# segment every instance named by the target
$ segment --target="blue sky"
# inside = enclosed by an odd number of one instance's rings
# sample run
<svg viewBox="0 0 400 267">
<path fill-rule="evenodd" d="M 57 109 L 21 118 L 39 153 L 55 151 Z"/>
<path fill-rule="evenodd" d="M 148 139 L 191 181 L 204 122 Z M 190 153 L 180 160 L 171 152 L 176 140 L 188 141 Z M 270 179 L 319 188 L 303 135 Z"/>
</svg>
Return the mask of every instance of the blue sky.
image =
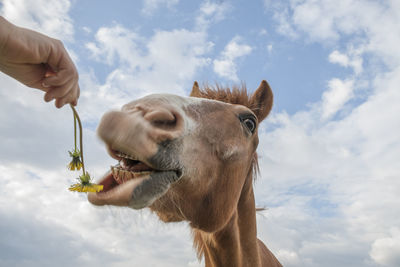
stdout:
<svg viewBox="0 0 400 267">
<path fill-rule="evenodd" d="M 249 3 L 245 1 L 226 2 L 222 1 L 226 8 L 223 18 L 207 30 L 207 39 L 214 47 L 205 54 L 211 59 L 215 58 L 233 38 L 239 37 L 252 48 L 252 52 L 239 60 L 237 74 L 240 80 L 244 82 L 252 89 L 257 87 L 261 79 L 268 79 L 272 86 L 281 89 L 276 91 L 275 109 L 280 111 L 285 110 L 289 113 L 293 113 L 303 108 L 305 103 L 317 101 L 326 86 L 326 82 L 332 75 L 341 77 L 349 73 L 344 69 L 329 63 L 327 59 L 330 51 L 327 47 L 301 41 L 288 42 L 285 37 L 274 31 L 277 23 L 271 18 L 273 14 L 260 0 Z M 155 31 L 179 29 L 196 30 L 197 25 L 195 19 L 199 12 L 200 2 L 178 2 L 170 8 L 163 6 L 151 11 L 151 14 L 143 11 L 143 3 L 138 1 L 122 1 L 118 4 L 107 1 L 100 1 L 95 5 L 90 1 L 83 1 L 72 6 L 70 13 L 75 23 L 94 31 L 104 25 L 113 25 L 118 24 L 131 29 L 145 38 L 151 38 Z M 232 83 L 232 80 L 226 77 L 221 77 L 213 71 L 211 64 L 198 70 L 194 76 L 193 80 L 224 83 Z M 88 66 L 95 69 L 96 77 L 101 79 L 112 69 L 102 64 L 94 64 L 93 60 L 82 58 L 83 68 Z M 76 33 L 76 39 L 88 41 L 93 38 L 93 34 L 88 34 L 83 28 L 77 28 Z M 71 44 L 71 48 L 87 53 L 81 42 Z M 191 81 L 185 84 L 186 91 L 190 89 Z"/>
<path fill-rule="evenodd" d="M 59 0 L 51 1 L 1 0 L 0 14 L 15 24 L 33 29 L 62 40 L 79 68 L 81 93 L 78 109 L 83 120 L 87 163 L 90 172 L 99 178 L 113 163 L 95 133 L 96 126 L 103 113 L 136 98 L 152 93 L 188 94 L 194 82 L 229 85 L 245 82 L 251 92 L 265 79 L 269 81 L 275 95 L 273 112 L 259 129 L 260 143 L 258 149 L 261 174 L 255 183 L 257 205 L 268 208 L 257 215 L 259 239 L 263 240 L 285 266 L 400 266 L 400 169 L 398 164 L 400 157 L 400 90 L 400 5 L 398 1 L 339 0 L 251 1 L 192 1 L 170 0 L 114 1 L 81 1 Z M 192 247 L 189 228 L 185 223 L 164 225 L 151 212 L 108 207 L 96 208 L 87 203 L 85 196 L 71 193 L 65 189 L 76 179 L 65 167 L 72 144 L 72 122 L 69 108 L 56 110 L 53 105 L 44 103 L 42 92 L 29 89 L 0 73 L 0 136 L 1 140 L 0 165 L 0 266 L 189 266 L 203 266 L 205 262 L 198 262 Z"/>
</svg>

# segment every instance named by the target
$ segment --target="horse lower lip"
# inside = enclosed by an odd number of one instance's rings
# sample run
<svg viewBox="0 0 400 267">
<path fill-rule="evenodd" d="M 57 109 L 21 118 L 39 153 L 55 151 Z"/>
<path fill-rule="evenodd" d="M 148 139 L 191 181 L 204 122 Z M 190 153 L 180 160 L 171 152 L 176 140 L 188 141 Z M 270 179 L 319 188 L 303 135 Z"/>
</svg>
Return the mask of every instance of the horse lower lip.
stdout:
<svg viewBox="0 0 400 267">
<path fill-rule="evenodd" d="M 140 209 L 150 205 L 152 203 L 151 199 L 155 200 L 167 192 L 160 192 L 160 188 L 163 190 L 168 190 L 169 185 L 180 179 L 183 171 L 179 170 L 171 171 L 155 171 L 149 172 L 146 176 L 144 173 L 140 176 L 133 179 L 127 180 L 119 184 L 115 179 L 111 171 L 103 177 L 99 184 L 104 185 L 104 190 L 100 192 L 88 194 L 88 201 L 95 205 L 106 205 L 129 206 L 135 209 Z M 134 190 L 141 185 L 142 188 L 133 195 Z M 151 182 L 145 182 L 150 180 Z"/>
<path fill-rule="evenodd" d="M 92 192 L 88 193 L 88 199 L 92 204 L 97 205 L 109 205 L 124 206 L 128 206 L 131 199 L 133 190 L 138 186 L 145 180 L 149 178 L 149 176 L 141 178 L 129 180 L 122 184 L 118 185 L 114 179 L 111 172 L 105 175 L 100 183 L 104 185 L 104 190 L 100 192 L 94 193 Z"/>
</svg>

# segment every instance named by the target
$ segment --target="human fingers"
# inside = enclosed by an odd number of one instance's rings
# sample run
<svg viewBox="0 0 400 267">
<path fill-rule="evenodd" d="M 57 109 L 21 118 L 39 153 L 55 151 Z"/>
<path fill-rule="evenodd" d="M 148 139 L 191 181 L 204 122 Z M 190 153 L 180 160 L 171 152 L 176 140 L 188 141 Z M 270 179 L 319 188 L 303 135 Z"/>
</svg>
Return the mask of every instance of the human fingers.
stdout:
<svg viewBox="0 0 400 267">
<path fill-rule="evenodd" d="M 49 74 L 48 71 L 45 75 L 45 77 L 42 81 L 42 86 L 45 87 L 56 87 L 61 86 L 67 83 L 68 82 L 73 83 L 78 80 L 78 76 L 76 72 L 70 71 L 72 70 L 63 69 L 58 72 L 53 74 Z"/>
<path fill-rule="evenodd" d="M 69 104 L 67 103 L 74 105 L 72 106 L 76 106 L 78 102 L 78 99 L 80 95 L 80 88 L 78 84 L 72 91 L 71 93 L 65 96 L 61 99 L 60 100 L 60 104 L 64 105 L 65 104 Z"/>
<path fill-rule="evenodd" d="M 56 97 L 55 106 L 58 108 L 60 108 L 66 104 L 70 103 L 71 104 L 76 107 L 80 93 L 80 90 L 79 85 L 77 85 L 72 88 L 69 93 L 61 97 L 57 98 Z"/>
<path fill-rule="evenodd" d="M 61 98 L 70 93 L 70 92 L 73 88 L 73 86 L 71 83 L 67 82 L 68 83 L 61 85 L 63 86 L 52 86 L 47 92 L 44 97 L 44 100 L 47 102 L 52 101 L 50 100 Z"/>
<path fill-rule="evenodd" d="M 70 90 L 77 90 L 78 86 L 78 74 L 72 70 L 63 69 L 56 73 L 45 75 L 45 78 L 43 79 L 42 86 L 46 88 L 53 88 L 49 90 L 45 96 L 45 101 L 50 101 L 57 98 L 62 98 L 68 94 L 72 94 L 74 98 L 77 94 Z"/>
</svg>

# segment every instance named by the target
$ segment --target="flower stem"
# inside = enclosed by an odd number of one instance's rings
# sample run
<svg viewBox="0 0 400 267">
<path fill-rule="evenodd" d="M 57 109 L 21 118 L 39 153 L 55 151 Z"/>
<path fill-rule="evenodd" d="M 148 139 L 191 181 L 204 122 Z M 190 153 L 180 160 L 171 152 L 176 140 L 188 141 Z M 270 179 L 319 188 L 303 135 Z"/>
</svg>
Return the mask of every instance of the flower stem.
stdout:
<svg viewBox="0 0 400 267">
<path fill-rule="evenodd" d="M 80 153 L 82 165 L 83 175 L 85 175 L 85 168 L 83 154 L 83 145 L 82 130 L 82 126 L 81 121 L 77 112 L 74 106 L 70 105 L 73 111 L 75 119 L 75 124 L 77 119 L 79 128 L 80 132 L 79 134 L 80 146 Z M 76 129 L 75 131 L 75 146 L 76 144 Z"/>
<path fill-rule="evenodd" d="M 75 112 L 73 112 L 74 122 L 74 139 L 75 151 L 77 151 L 77 136 L 76 129 L 77 131 L 76 126 L 76 122 L 77 124 L 76 119 Z"/>
</svg>

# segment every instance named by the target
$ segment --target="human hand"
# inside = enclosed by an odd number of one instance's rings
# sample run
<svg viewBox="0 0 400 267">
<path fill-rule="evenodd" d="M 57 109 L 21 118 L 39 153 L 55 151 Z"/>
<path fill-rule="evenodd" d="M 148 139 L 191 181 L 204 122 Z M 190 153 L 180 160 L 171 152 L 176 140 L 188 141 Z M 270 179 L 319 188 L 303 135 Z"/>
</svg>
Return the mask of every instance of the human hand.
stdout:
<svg viewBox="0 0 400 267">
<path fill-rule="evenodd" d="M 63 45 L 61 41 L 49 37 L 34 31 L 18 27 L 10 23 L 0 16 L 0 70 L 10 76 L 14 78 L 27 86 L 39 89 L 46 92 L 44 99 L 47 103 L 55 98 L 55 106 L 59 108 L 68 103 L 76 106 L 80 91 L 78 83 L 78 73 L 75 66 Z"/>
</svg>

